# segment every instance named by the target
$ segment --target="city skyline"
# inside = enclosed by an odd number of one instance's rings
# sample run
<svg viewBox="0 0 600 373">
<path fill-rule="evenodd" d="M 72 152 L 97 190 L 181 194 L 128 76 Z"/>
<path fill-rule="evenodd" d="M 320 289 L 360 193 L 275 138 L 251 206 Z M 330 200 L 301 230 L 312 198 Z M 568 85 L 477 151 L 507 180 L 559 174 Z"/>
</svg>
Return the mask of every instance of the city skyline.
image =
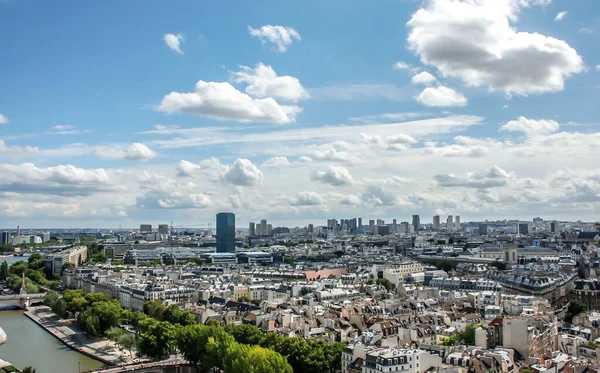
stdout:
<svg viewBox="0 0 600 373">
<path fill-rule="evenodd" d="M 396 1 L 375 8 L 371 2 L 305 2 L 292 5 L 261 1 L 232 5 L 227 3 L 187 3 L 174 7 L 163 3 L 135 1 L 97 5 L 91 13 L 87 4 L 71 0 L 57 4 L 0 0 L 0 37 L 6 54 L 0 100 L 0 227 L 82 228 L 135 227 L 142 222 L 196 226 L 213 222 L 217 211 L 234 211 L 239 228 L 264 219 L 283 226 L 322 224 L 326 219 L 360 215 L 365 219 L 411 221 L 412 214 L 428 221 L 434 216 L 461 215 L 461 223 L 502 218 L 526 220 L 539 215 L 551 220 L 596 220 L 600 205 L 600 169 L 594 166 L 600 155 L 600 134 L 595 101 L 600 85 L 600 52 L 595 45 L 600 26 L 600 3 L 594 0 L 568 2 L 556 0 Z M 133 27 L 130 19 L 138 19 L 141 7 L 146 17 Z"/>
</svg>

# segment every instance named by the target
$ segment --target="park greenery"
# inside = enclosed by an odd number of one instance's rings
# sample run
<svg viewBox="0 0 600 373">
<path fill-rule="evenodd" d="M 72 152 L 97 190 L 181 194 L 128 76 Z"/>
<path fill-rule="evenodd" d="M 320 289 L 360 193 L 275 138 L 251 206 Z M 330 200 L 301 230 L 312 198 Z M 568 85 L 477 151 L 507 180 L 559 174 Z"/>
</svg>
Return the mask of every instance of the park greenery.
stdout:
<svg viewBox="0 0 600 373">
<path fill-rule="evenodd" d="M 375 285 L 383 286 L 389 292 L 393 291 L 394 290 L 396 286 L 390 280 L 383 278 L 381 279 L 376 279 L 378 280 L 371 279 L 367 280 L 367 284 L 370 285 L 377 284 Z"/>
<path fill-rule="evenodd" d="M 566 313 L 565 312 L 564 321 L 571 323 L 574 317 L 583 312 L 587 311 L 587 307 L 584 303 L 574 301 L 576 302 L 570 302 Z"/>
<path fill-rule="evenodd" d="M 157 359 L 165 358 L 177 352 L 181 353 L 188 362 L 198 367 L 200 372 L 208 372 L 217 369 L 226 373 L 279 372 L 333 373 L 341 370 L 341 354 L 345 346 L 340 342 L 331 343 L 318 339 L 306 340 L 302 338 L 281 336 L 274 333 L 265 333 L 253 325 L 242 325 L 229 324 L 223 328 L 217 320 L 210 320 L 205 324 L 198 324 L 194 315 L 173 304 L 167 306 L 159 300 L 147 301 L 142 312 L 125 310 L 120 306 L 119 302 L 102 293 L 85 293 L 81 290 L 66 290 L 62 298 L 52 290 L 46 294 L 44 301 L 61 318 L 74 318 L 77 325 L 89 336 L 105 336 L 123 349 L 131 352 L 136 348 L 139 355 Z M 134 333 L 123 332 L 122 325 Z"/>
<path fill-rule="evenodd" d="M 43 256 L 39 253 L 34 253 L 29 257 L 27 262 L 22 260 L 14 263 L 9 267 L 5 260 L 0 266 L 0 281 L 6 281 L 7 287 L 17 294 L 21 287 L 22 278 L 23 273 L 26 277 L 25 282 L 26 289 L 28 293 L 39 293 L 45 288 L 50 288 L 54 289 L 59 286 L 59 282 L 54 280 L 47 279 L 43 267 Z"/>
<path fill-rule="evenodd" d="M 452 346 L 460 344 L 465 344 L 463 345 L 471 346 L 475 344 L 475 333 L 477 328 L 481 326 L 481 324 L 468 324 L 462 332 L 455 332 L 452 336 L 448 337 L 442 339 L 441 344 L 445 346 Z"/>
</svg>

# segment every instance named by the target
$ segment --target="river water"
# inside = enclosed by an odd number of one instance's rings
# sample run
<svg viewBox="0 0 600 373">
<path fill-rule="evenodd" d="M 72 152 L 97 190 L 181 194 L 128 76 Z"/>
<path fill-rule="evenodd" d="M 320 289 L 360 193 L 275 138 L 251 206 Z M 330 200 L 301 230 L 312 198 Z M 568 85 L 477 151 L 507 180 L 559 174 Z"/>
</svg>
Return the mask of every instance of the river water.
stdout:
<svg viewBox="0 0 600 373">
<path fill-rule="evenodd" d="M 103 367 L 102 363 L 69 348 L 60 342 L 42 328 L 24 316 L 22 310 L 5 310 L 0 312 L 0 325 L 7 335 L 7 342 L 0 346 L 0 359 L 7 361 L 21 369 L 29 365 L 37 369 L 37 373 L 78 373 L 80 368 L 82 372 Z"/>
<path fill-rule="evenodd" d="M 60 342 L 42 328 L 24 316 L 22 310 L 1 310 L 0 315 L 0 326 L 7 335 L 7 342 L 0 346 L 0 359 L 7 361 L 21 369 L 29 365 L 36 368 L 37 373 L 75 373 L 82 372 L 103 367 L 102 363 L 69 348 Z M 0 259 L 0 263 L 5 260 L 10 265 L 20 260 L 28 261 L 28 257 L 9 257 Z"/>
</svg>

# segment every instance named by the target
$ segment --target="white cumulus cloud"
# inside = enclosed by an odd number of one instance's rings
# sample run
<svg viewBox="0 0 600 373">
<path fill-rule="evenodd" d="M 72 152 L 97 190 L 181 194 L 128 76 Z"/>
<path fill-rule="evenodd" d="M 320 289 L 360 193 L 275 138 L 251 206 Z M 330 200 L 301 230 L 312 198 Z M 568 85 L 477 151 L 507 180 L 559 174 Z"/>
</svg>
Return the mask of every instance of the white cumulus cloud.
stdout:
<svg viewBox="0 0 600 373">
<path fill-rule="evenodd" d="M 458 77 L 470 86 L 485 86 L 491 91 L 499 91 L 509 94 L 527 95 L 559 91 L 563 89 L 565 78 L 584 70 L 583 60 L 573 48 L 564 41 L 537 33 L 519 32 L 514 25 L 522 6 L 543 5 L 542 1 L 514 0 L 431 0 L 424 3 L 423 7 L 413 14 L 407 25 L 410 30 L 408 38 L 409 48 L 418 56 L 424 64 L 435 66 L 444 77 Z"/>
<path fill-rule="evenodd" d="M 0 124 L 5 124 L 9 123 L 9 121 L 4 115 L 0 113 Z"/>
<path fill-rule="evenodd" d="M 293 105 L 281 105 L 272 98 L 255 99 L 246 94 L 241 92 L 227 82 L 211 82 L 199 81 L 195 87 L 195 91 L 191 93 L 184 93 L 172 92 L 164 97 L 157 110 L 168 113 L 185 113 L 199 115 L 221 120 L 231 120 L 241 122 L 264 122 L 281 124 L 295 122 L 296 115 L 302 111 L 300 107 Z"/>
<path fill-rule="evenodd" d="M 255 166 L 250 160 L 241 158 L 236 160 L 232 166 L 228 168 L 223 177 L 232 184 L 242 186 L 248 186 L 255 185 L 261 183 L 263 179 L 263 175 L 262 171 Z"/>
<path fill-rule="evenodd" d="M 297 78 L 290 76 L 278 76 L 272 67 L 259 63 L 254 69 L 246 66 L 241 66 L 241 71 L 231 73 L 231 80 L 236 83 L 246 83 L 245 92 L 252 96 L 262 98 L 269 97 L 296 102 L 310 97 Z"/>
<path fill-rule="evenodd" d="M 428 85 L 432 83 L 437 81 L 437 79 L 430 73 L 426 71 L 424 71 L 414 75 L 411 79 L 411 83 L 416 84 L 423 84 Z"/>
<path fill-rule="evenodd" d="M 57 195 L 66 196 L 88 196 L 95 193 L 113 191 L 119 190 L 119 187 L 115 186 L 104 169 L 84 169 L 76 167 L 72 165 L 61 165 L 53 167 L 40 168 L 31 163 L 26 163 L 18 165 L 10 165 L 8 164 L 0 165 L 0 172 L 4 175 L 0 182 L 0 192 L 11 192 L 25 194 Z"/>
<path fill-rule="evenodd" d="M 290 200 L 290 204 L 294 206 L 310 206 L 321 205 L 325 202 L 322 197 L 319 193 L 311 191 L 301 191 L 296 194 L 296 197 Z"/>
<path fill-rule="evenodd" d="M 281 156 L 275 156 L 266 160 L 262 165 L 264 167 L 275 168 L 286 167 L 291 165 L 287 157 Z"/>
<path fill-rule="evenodd" d="M 346 205 L 357 205 L 361 203 L 361 199 L 358 196 L 354 195 L 350 194 L 352 195 L 348 195 L 341 198 L 340 203 Z"/>
<path fill-rule="evenodd" d="M 253 36 L 259 38 L 264 45 L 267 42 L 275 44 L 279 52 L 285 52 L 292 43 L 294 39 L 300 41 L 302 36 L 293 28 L 276 25 L 265 25 L 256 30 L 250 26 L 248 26 L 249 33 Z"/>
<path fill-rule="evenodd" d="M 435 107 L 441 107 L 464 106 L 468 103 L 467 99 L 460 93 L 450 88 L 441 85 L 437 87 L 428 87 L 423 90 L 416 99 L 420 103 L 426 106 Z"/>
<path fill-rule="evenodd" d="M 350 173 L 346 168 L 339 166 L 330 166 L 324 171 L 318 171 L 314 172 L 310 179 L 320 181 L 323 183 L 328 184 L 334 186 L 338 186 L 352 184 L 354 183 L 354 179 Z"/>
<path fill-rule="evenodd" d="M 125 160 L 130 161 L 146 161 L 151 159 L 155 157 L 156 153 L 150 149 L 145 145 L 141 143 L 133 143 L 125 150 L 121 150 L 108 147 L 98 147 L 94 150 L 94 154 L 101 157 L 109 159 Z"/>
<path fill-rule="evenodd" d="M 506 180 L 512 177 L 512 174 L 496 166 L 493 166 L 484 173 L 474 172 L 470 172 L 463 175 L 449 174 L 439 174 L 432 176 L 440 187 L 461 187 L 483 189 L 506 186 L 507 182 Z"/>
<path fill-rule="evenodd" d="M 558 131 L 560 126 L 556 121 L 552 120 L 538 120 L 528 119 L 522 116 L 521 116 L 516 120 L 510 121 L 505 124 L 501 126 L 500 131 L 519 132 L 523 132 L 529 137 L 537 135 L 546 135 L 554 133 Z"/>
<path fill-rule="evenodd" d="M 176 34 L 168 33 L 163 36 L 163 39 L 167 46 L 172 50 L 180 54 L 184 54 L 180 47 L 184 40 L 183 34 Z"/>
</svg>

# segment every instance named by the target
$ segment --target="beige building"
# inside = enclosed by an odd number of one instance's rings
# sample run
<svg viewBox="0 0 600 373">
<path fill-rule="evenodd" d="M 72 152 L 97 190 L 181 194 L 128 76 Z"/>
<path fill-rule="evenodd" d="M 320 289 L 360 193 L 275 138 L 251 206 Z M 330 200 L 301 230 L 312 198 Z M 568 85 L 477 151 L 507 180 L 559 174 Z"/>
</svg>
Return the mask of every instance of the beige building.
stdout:
<svg viewBox="0 0 600 373">
<path fill-rule="evenodd" d="M 76 267 L 87 260 L 87 246 L 75 246 L 77 247 L 72 247 L 59 252 L 47 255 L 43 258 L 44 270 L 48 273 L 53 275 L 56 274 L 61 274 L 63 267 L 65 263 L 72 263 Z"/>
</svg>

